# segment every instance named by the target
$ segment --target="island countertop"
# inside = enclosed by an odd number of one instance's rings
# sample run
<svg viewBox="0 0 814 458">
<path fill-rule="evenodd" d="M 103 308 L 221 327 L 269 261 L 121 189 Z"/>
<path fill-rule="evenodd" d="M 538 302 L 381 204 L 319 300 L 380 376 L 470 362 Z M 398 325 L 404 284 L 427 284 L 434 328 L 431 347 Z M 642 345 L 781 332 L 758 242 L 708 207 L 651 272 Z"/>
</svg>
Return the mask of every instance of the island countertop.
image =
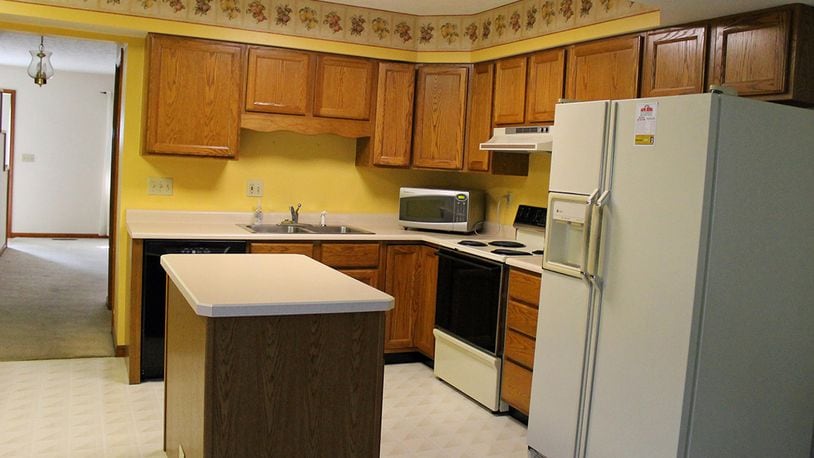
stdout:
<svg viewBox="0 0 814 458">
<path fill-rule="evenodd" d="M 169 254 L 161 257 L 161 264 L 197 315 L 210 317 L 271 316 L 387 311 L 393 308 L 394 298 L 312 259 L 302 255 L 288 254 L 265 255 L 251 254 Z"/>
</svg>

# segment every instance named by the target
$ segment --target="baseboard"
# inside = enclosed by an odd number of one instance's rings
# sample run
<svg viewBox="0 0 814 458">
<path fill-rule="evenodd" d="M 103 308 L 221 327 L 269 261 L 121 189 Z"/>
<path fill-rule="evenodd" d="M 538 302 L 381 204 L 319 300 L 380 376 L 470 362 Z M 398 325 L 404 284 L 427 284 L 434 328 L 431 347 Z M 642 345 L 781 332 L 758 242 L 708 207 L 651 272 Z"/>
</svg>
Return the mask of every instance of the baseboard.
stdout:
<svg viewBox="0 0 814 458">
<path fill-rule="evenodd" d="M 128 346 L 126 345 L 116 345 L 115 350 L 115 357 L 127 357 L 129 352 L 128 350 Z"/>
<path fill-rule="evenodd" d="M 1 246 L 0 247 L 0 255 L 2 255 L 6 249 L 7 247 L 7 243 L 5 243 Z"/>
<path fill-rule="evenodd" d="M 74 238 L 105 239 L 109 237 L 106 235 L 93 234 L 81 233 L 27 233 L 13 232 L 9 234 L 9 238 L 19 237 L 36 238 Z"/>
</svg>

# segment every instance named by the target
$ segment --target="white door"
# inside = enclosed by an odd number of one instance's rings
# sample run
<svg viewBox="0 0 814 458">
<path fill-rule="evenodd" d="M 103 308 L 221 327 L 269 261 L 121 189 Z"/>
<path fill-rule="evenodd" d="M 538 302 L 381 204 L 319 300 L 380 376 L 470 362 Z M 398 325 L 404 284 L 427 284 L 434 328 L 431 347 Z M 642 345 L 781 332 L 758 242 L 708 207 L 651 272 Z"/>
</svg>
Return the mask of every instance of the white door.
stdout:
<svg viewBox="0 0 814 458">
<path fill-rule="evenodd" d="M 586 451 L 588 457 L 657 457 L 676 456 L 679 444 L 687 373 L 690 355 L 690 341 L 696 292 L 696 275 L 701 247 L 701 229 L 708 192 L 707 176 L 711 161 L 709 140 L 712 107 L 709 95 L 690 96 L 617 102 L 609 202 L 604 211 L 599 279 L 603 286 Z M 635 145 L 637 112 L 642 103 L 656 103 L 655 140 L 652 145 Z M 653 126 L 642 126 L 640 121 L 639 128 L 653 130 Z"/>
<path fill-rule="evenodd" d="M 554 192 L 588 195 L 600 187 L 603 170 L 603 162 L 607 141 L 607 127 L 610 102 L 605 101 L 557 104 L 555 110 L 555 127 L 552 154 L 549 191 Z"/>
</svg>

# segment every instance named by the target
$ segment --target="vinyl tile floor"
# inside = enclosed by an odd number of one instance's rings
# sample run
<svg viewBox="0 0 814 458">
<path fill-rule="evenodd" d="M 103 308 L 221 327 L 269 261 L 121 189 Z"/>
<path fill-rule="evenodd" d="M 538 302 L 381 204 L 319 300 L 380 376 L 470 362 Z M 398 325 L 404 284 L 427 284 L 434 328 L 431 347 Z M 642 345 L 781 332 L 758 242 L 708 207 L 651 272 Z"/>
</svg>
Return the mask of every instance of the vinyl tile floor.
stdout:
<svg viewBox="0 0 814 458">
<path fill-rule="evenodd" d="M 165 457 L 162 447 L 163 435 L 163 382 L 152 382 L 128 385 L 124 358 L 88 358 L 55 360 L 0 362 L 0 457 L 123 457 Z M 385 365 L 381 457 L 494 457 L 523 458 L 527 456 L 525 425 L 508 416 L 495 416 L 433 376 L 431 369 L 420 363 Z"/>
</svg>

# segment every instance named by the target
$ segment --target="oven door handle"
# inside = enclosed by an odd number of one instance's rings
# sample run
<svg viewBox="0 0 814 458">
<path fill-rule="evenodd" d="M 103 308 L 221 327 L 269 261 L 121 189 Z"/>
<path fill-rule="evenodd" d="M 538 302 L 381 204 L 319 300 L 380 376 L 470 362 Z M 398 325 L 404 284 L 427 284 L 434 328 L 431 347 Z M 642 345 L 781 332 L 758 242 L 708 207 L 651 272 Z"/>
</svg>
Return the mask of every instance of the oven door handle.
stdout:
<svg viewBox="0 0 814 458">
<path fill-rule="evenodd" d="M 466 264 L 470 266 L 475 267 L 482 269 L 489 270 L 498 270 L 502 268 L 502 264 L 494 263 L 493 265 L 484 265 L 487 263 L 492 264 L 492 261 L 485 260 L 479 263 L 471 261 L 467 259 L 462 255 L 455 253 L 450 253 L 446 251 L 440 250 L 437 252 L 438 256 L 444 257 L 450 260 Z"/>
</svg>

